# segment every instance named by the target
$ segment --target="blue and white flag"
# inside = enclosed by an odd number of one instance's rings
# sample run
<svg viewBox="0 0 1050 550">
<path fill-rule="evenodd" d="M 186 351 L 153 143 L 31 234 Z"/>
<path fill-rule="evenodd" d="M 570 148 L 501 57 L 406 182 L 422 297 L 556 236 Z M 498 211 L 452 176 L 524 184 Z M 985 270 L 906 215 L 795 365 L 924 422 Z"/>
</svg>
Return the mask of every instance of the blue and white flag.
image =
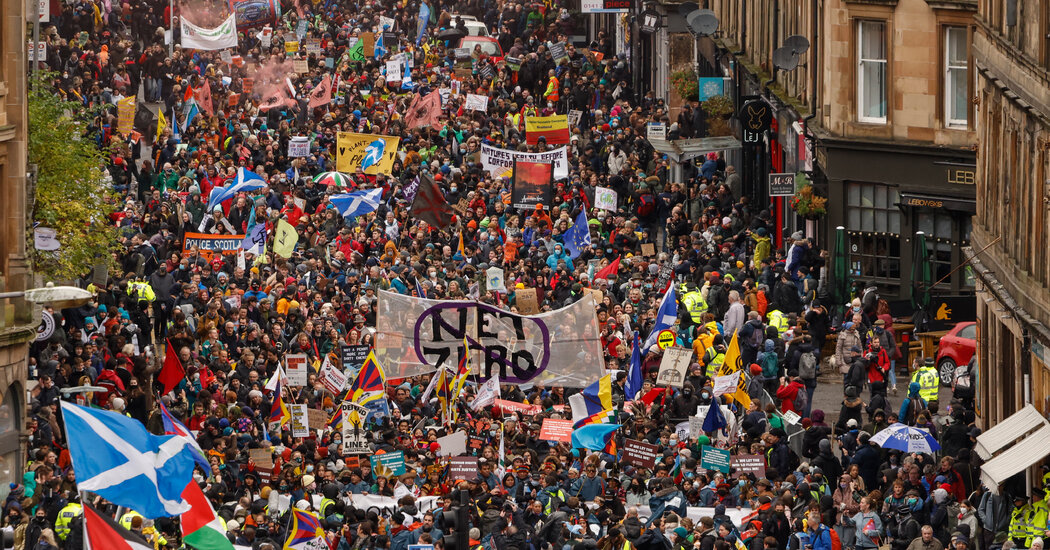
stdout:
<svg viewBox="0 0 1050 550">
<path fill-rule="evenodd" d="M 634 337 L 632 354 L 627 375 L 626 383 L 624 389 L 626 399 L 633 400 L 637 394 L 641 389 L 643 381 L 642 368 L 642 360 L 641 345 L 639 335 L 635 332 Z"/>
<path fill-rule="evenodd" d="M 187 131 L 190 127 L 193 121 L 200 112 L 200 111 L 196 102 L 192 102 L 189 107 L 187 111 L 185 121 L 183 127 L 183 132 Z"/>
<path fill-rule="evenodd" d="M 233 197 L 238 193 L 257 190 L 267 185 L 267 181 L 257 174 L 240 166 L 235 182 L 227 187 L 216 187 L 222 190 L 217 194 L 214 189 L 210 197 L 208 208 L 209 211 L 213 210 L 215 206 Z"/>
<path fill-rule="evenodd" d="M 425 2 L 421 2 L 417 23 L 417 37 L 415 43 L 417 47 L 421 44 L 428 23 L 430 18 L 431 12 L 429 5 Z"/>
<path fill-rule="evenodd" d="M 267 236 L 265 223 L 257 223 L 250 228 L 242 242 L 241 247 L 245 252 L 260 255 L 263 251 Z"/>
<path fill-rule="evenodd" d="M 648 350 L 651 346 L 655 344 L 659 333 L 664 330 L 671 328 L 677 320 L 678 312 L 675 288 L 672 284 L 666 292 L 658 310 L 656 322 L 651 332 L 642 347 L 643 351 Z"/>
<path fill-rule="evenodd" d="M 330 199 L 331 202 L 343 217 L 355 217 L 362 216 L 376 210 L 379 206 L 382 200 L 383 188 L 378 188 L 370 189 L 351 193 L 332 195 Z"/>
<path fill-rule="evenodd" d="M 581 210 L 575 222 L 571 228 L 565 232 L 563 236 L 565 248 L 570 252 L 570 257 L 575 259 L 583 252 L 584 248 L 592 244 L 588 223 L 585 210 Z"/>
<path fill-rule="evenodd" d="M 141 423 L 129 417 L 113 412 L 83 407 L 63 401 L 61 405 L 73 467 L 77 473 L 78 490 L 93 492 L 115 504 L 132 509 L 148 519 L 180 515 L 191 508 L 180 496 L 192 479 L 195 463 L 192 448 L 184 437 L 171 435 L 157 436 L 149 433 Z"/>
</svg>

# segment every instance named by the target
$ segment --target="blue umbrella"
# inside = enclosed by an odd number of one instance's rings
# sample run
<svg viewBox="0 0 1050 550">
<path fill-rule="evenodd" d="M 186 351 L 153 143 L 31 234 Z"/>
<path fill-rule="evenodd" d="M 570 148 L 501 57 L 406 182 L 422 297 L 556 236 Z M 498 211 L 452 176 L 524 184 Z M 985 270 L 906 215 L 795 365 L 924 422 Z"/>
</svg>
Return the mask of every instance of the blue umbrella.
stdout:
<svg viewBox="0 0 1050 550">
<path fill-rule="evenodd" d="M 872 436 L 870 441 L 885 449 L 896 449 L 908 453 L 918 453 L 931 454 L 940 449 L 940 445 L 934 437 L 926 430 L 899 423 L 895 423 Z"/>
</svg>

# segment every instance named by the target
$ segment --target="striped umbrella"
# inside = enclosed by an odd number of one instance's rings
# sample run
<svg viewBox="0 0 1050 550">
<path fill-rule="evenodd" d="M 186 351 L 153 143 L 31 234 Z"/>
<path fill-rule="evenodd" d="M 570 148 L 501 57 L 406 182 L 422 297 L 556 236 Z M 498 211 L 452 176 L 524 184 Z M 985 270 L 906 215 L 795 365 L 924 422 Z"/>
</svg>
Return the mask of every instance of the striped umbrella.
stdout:
<svg viewBox="0 0 1050 550">
<path fill-rule="evenodd" d="M 885 449 L 896 449 L 908 453 L 918 453 L 931 454 L 940 449 L 940 445 L 934 437 L 926 430 L 899 423 L 895 423 L 872 436 L 870 441 Z"/>
<path fill-rule="evenodd" d="M 333 171 L 319 173 L 313 178 L 314 184 L 342 187 L 350 187 L 352 183 L 351 177 L 341 172 Z"/>
</svg>

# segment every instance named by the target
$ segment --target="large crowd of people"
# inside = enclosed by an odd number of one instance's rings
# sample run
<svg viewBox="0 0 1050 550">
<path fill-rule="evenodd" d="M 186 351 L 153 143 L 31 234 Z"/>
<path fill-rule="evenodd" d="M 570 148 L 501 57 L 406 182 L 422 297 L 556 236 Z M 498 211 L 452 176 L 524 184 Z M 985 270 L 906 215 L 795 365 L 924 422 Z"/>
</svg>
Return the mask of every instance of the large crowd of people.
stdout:
<svg viewBox="0 0 1050 550">
<path fill-rule="evenodd" d="M 78 491 L 58 402 L 64 398 L 123 413 L 163 435 L 161 403 L 195 435 L 212 467 L 195 475 L 234 544 L 261 550 L 283 548 L 293 507 L 317 514 L 332 550 L 406 549 L 411 545 L 450 546 L 450 528 L 466 529 L 470 550 L 673 550 L 886 548 L 903 550 L 1041 548 L 1048 520 L 1043 488 L 998 495 L 980 484 L 972 390 L 964 382 L 944 391 L 929 360 L 904 361 L 887 303 L 859 295 L 834 304 L 826 253 L 800 231 L 778 242 L 771 211 L 742 193 L 741 176 L 717 151 L 678 168 L 645 139 L 647 122 L 666 122 L 673 138 L 703 137 L 704 113 L 694 102 L 674 115 L 664 101 L 633 89 L 631 65 L 606 28 L 588 45 L 572 45 L 584 18 L 570 4 L 505 0 L 428 3 L 422 33 L 418 0 L 295 1 L 270 27 L 242 30 L 237 47 L 225 52 L 183 49 L 178 17 L 206 26 L 223 21 L 224 5 L 76 0 L 54 3 L 43 31 L 55 93 L 95 114 L 91 137 L 109 152 L 108 176 L 122 201 L 111 217 L 123 244 L 109 273 L 85 272 L 83 285 L 97 294 L 89 305 L 55 312 L 56 334 L 34 346 L 29 370 L 34 381 L 24 478 L 7 492 L 3 523 L 19 550 L 83 548 L 81 497 L 116 515 L 116 508 Z M 540 311 L 554 311 L 600 291 L 597 315 L 605 366 L 614 376 L 618 455 L 580 449 L 539 436 L 545 418 L 563 418 L 574 388 L 505 383 L 501 399 L 523 405 L 516 411 L 468 407 L 481 385 L 471 378 L 458 399 L 456 420 L 446 421 L 425 393 L 432 375 L 386 380 L 389 415 L 369 420 L 371 453 L 403 452 L 406 472 L 396 476 L 373 468 L 369 455 L 345 456 L 340 429 L 313 429 L 306 438 L 267 425 L 275 394 L 265 387 L 288 353 L 305 354 L 310 364 L 341 363 L 340 347 L 375 345 L 378 292 L 475 301 L 516 312 L 521 289 L 533 289 Z M 554 180 L 548 205 L 513 207 L 510 178 L 484 167 L 481 146 L 541 153 L 556 147 L 526 139 L 525 118 L 572 112 L 580 113 L 569 131 L 567 176 Z M 633 396 L 624 389 L 638 332 L 645 342 L 666 292 L 674 289 L 678 306 L 675 340 L 694 353 L 683 385 L 657 386 L 661 346 L 639 349 L 645 383 Z M 373 176 L 358 167 L 336 186 L 313 176 L 337 170 L 337 131 L 400 137 L 391 169 Z M 255 224 L 266 224 L 269 243 L 261 257 L 185 247 L 187 234 L 243 235 Z M 456 213 L 448 226 L 436 227 L 413 215 L 411 197 L 421 178 L 434 181 Z M 927 430 L 941 446 L 934 454 L 881 448 L 871 438 L 897 422 Z M 736 334 L 751 405 L 713 391 L 713 382 Z M 183 548 L 177 518 L 145 520 L 121 509 L 119 520 L 160 548 Z M 477 475 L 455 480 L 436 440 L 460 430 L 469 434 Z M 307 386 L 288 390 L 284 399 L 335 416 L 341 402 L 312 373 Z M 678 427 L 713 403 L 727 405 L 737 428 L 730 433 L 691 433 Z M 380 205 L 366 215 L 344 217 L 331 201 L 333 193 L 382 188 Z M 702 468 L 702 449 L 712 446 L 759 457 L 762 468 Z M 444 89 L 439 120 L 426 128 L 405 123 L 413 99 Z M 261 176 L 266 184 L 208 209 L 213 188 L 231 186 L 241 167 Z M 159 397 L 156 373 L 170 345 L 187 373 L 173 391 Z M 500 49 L 455 50 L 467 22 L 484 24 Z M 623 460 L 627 439 L 657 446 L 651 468 Z M 136 95 L 136 132 L 120 134 L 117 101 Z M 299 235 L 286 257 L 274 253 L 277 227 L 285 222 Z M 566 236 L 584 218 L 591 243 L 570 254 Z M 311 91 L 327 80 L 333 87 L 330 103 L 310 108 Z M 508 292 L 487 290 L 485 272 L 501 266 Z M 596 208 L 597 188 L 616 190 L 615 210 Z M 308 156 L 289 157 L 289 141 L 309 138 Z M 467 93 L 489 97 L 486 108 L 466 110 Z M 405 76 L 385 73 L 395 55 L 409 67 Z M 831 392 L 842 408 L 825 411 L 814 404 Z M 467 524 L 453 522 L 453 508 L 467 501 Z M 320 45 L 304 56 L 285 43 Z M 367 34 L 375 55 L 355 54 Z M 59 393 L 79 385 L 107 391 Z M 307 59 L 306 72 L 295 72 L 293 59 Z"/>
</svg>

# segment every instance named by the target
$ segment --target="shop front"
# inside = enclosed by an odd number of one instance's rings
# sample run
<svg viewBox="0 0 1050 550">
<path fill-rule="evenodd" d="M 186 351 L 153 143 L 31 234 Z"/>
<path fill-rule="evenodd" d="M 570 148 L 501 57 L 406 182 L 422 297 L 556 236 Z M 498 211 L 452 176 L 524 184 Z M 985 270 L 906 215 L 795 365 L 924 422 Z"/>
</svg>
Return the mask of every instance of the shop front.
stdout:
<svg viewBox="0 0 1050 550">
<path fill-rule="evenodd" d="M 916 253 L 914 249 L 916 232 L 924 233 L 934 281 L 940 281 L 933 289 L 933 295 L 971 295 L 975 286 L 971 268 L 954 269 L 964 260 L 962 249 L 970 244 L 971 216 L 975 213 L 974 151 L 892 143 L 852 141 L 822 138 L 818 140 L 816 156 L 826 178 L 822 183 L 829 199 L 829 215 L 822 225 L 823 243 L 834 243 L 834 228 L 840 224 L 846 228 L 850 275 L 855 280 L 877 285 L 882 296 L 891 301 L 911 299 Z"/>
</svg>

